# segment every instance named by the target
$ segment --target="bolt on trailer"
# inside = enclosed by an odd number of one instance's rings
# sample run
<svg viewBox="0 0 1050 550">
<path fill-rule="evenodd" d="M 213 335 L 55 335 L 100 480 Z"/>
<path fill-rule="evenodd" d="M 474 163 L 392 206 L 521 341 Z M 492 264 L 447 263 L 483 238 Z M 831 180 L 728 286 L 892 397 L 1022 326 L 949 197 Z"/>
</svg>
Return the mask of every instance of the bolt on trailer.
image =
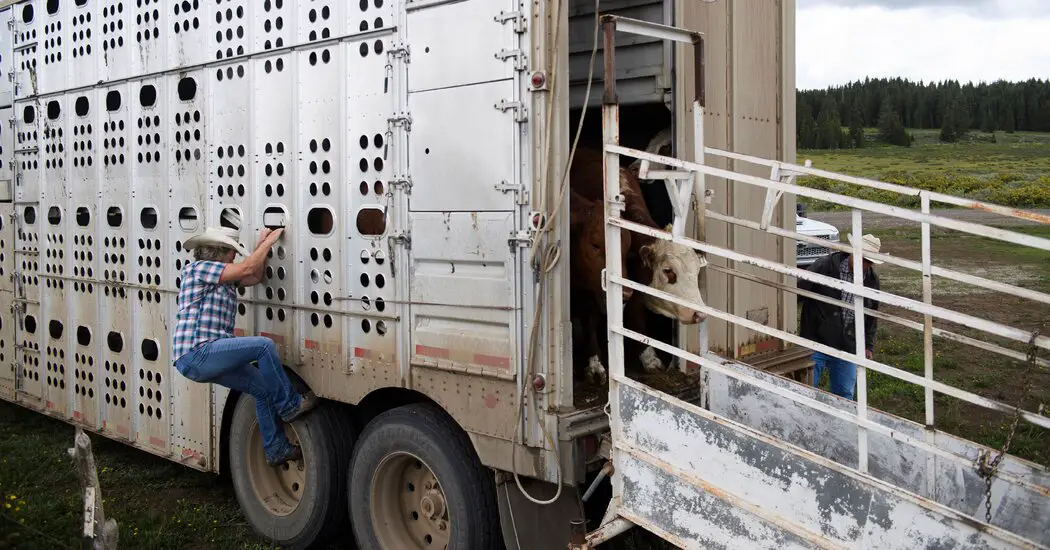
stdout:
<svg viewBox="0 0 1050 550">
<path fill-rule="evenodd" d="M 709 147 L 704 142 L 703 37 L 698 33 L 605 15 L 603 22 L 606 70 L 615 67 L 617 35 L 644 35 L 693 45 L 700 69 L 694 104 L 694 146 L 692 162 L 620 145 L 616 81 L 604 82 L 603 127 L 606 174 L 610 388 L 612 502 L 600 525 L 590 532 L 582 522 L 574 522 L 571 549 L 591 548 L 638 525 L 683 548 L 733 547 L 764 548 L 1050 548 L 1050 473 L 1046 468 L 1007 454 L 1020 423 L 1050 430 L 1050 416 L 1023 408 L 1035 372 L 1050 366 L 1039 354 L 1050 349 L 1050 333 L 1006 325 L 974 313 L 959 312 L 933 305 L 934 276 L 984 289 L 1048 312 L 1049 294 L 932 264 L 931 230 L 936 227 L 1003 241 L 1032 250 L 1050 251 L 1049 239 L 930 214 L 932 202 L 977 209 L 1050 225 L 1050 216 L 816 169 Z M 702 341 L 700 354 L 658 342 L 623 326 L 621 286 L 677 302 L 675 297 L 625 277 L 615 259 L 619 231 L 631 231 L 687 245 L 711 257 L 725 259 L 725 266 L 709 266 L 730 275 L 855 310 L 856 355 L 850 354 L 705 304 L 687 304 L 714 318 L 858 364 L 856 403 L 710 352 Z M 851 234 L 863 235 L 865 211 L 918 222 L 921 227 L 921 260 L 865 252 L 863 256 L 922 274 L 922 300 L 864 286 L 860 238 L 851 246 L 794 232 L 772 224 L 773 207 L 788 194 L 810 197 L 852 209 Z M 853 281 L 838 280 L 685 236 L 688 215 L 815 244 L 851 254 Z M 1026 386 L 1017 403 L 1005 403 L 939 382 L 934 375 L 934 335 L 1017 361 Z M 628 338 L 650 343 L 700 367 L 703 391 L 700 403 L 687 402 L 624 376 L 623 345 Z M 622 156 L 641 160 L 640 176 L 664 180 L 670 200 L 675 201 L 675 224 L 666 232 L 626 220 L 615 170 Z M 934 392 L 1012 417 L 1003 448 L 988 448 L 936 429 Z M 864 357 L 865 315 L 922 332 L 924 340 L 924 373 L 920 375 Z M 925 426 L 868 407 L 867 372 L 871 371 L 924 388 Z M 766 195 L 765 207 L 757 220 L 708 210 L 689 211 L 705 197 L 708 177 L 759 188 Z M 793 179 L 808 175 L 921 198 L 920 212 L 800 186 Z M 852 304 L 782 284 L 768 274 L 784 275 L 849 291 L 856 297 Z M 922 323 L 895 314 L 865 308 L 865 298 L 923 316 Z M 730 170 L 711 165 L 714 157 L 736 161 Z M 969 328 L 976 336 L 945 330 L 946 323 Z M 768 172 L 760 177 L 738 168 L 744 164 Z"/>
</svg>

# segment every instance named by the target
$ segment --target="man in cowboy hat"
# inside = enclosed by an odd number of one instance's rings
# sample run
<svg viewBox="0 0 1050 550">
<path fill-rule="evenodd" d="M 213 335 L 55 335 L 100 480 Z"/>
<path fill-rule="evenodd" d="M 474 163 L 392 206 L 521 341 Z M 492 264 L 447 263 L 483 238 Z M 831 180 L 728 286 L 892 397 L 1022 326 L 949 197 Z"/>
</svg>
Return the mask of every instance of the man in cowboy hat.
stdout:
<svg viewBox="0 0 1050 550">
<path fill-rule="evenodd" d="M 803 337 L 851 354 L 856 353 L 855 326 L 855 311 L 853 307 L 841 307 L 800 295 L 799 300 L 802 309 L 800 332 Z M 818 387 L 824 372 L 828 371 L 831 392 L 843 397 L 853 400 L 856 380 L 856 364 L 826 355 L 819 352 L 813 352 L 814 367 L 813 384 Z M 807 270 L 852 283 L 853 279 L 853 268 L 852 253 L 837 251 L 814 262 Z M 798 288 L 852 304 L 854 299 L 852 293 L 809 281 L 799 280 L 797 284 Z M 879 278 L 874 269 L 874 265 L 883 264 L 878 260 L 863 257 L 863 286 L 878 290 L 880 286 Z M 877 326 L 875 317 L 864 315 L 865 356 L 869 359 L 873 358 L 874 340 Z M 862 237 L 862 253 L 879 253 L 882 241 L 873 235 L 867 234 Z M 865 309 L 877 310 L 879 302 L 869 299 L 864 299 Z M 854 237 L 851 233 L 848 237 L 850 244 L 854 246 Z"/>
<path fill-rule="evenodd" d="M 183 267 L 177 303 L 178 311 L 173 340 L 173 353 L 176 368 L 184 377 L 197 382 L 218 384 L 252 396 L 255 400 L 258 421 L 267 463 L 274 467 L 302 459 L 302 449 L 291 444 L 276 422 L 278 414 L 284 422 L 291 422 L 315 406 L 317 398 L 311 393 L 302 396 L 295 390 L 283 368 L 273 341 L 264 337 L 233 337 L 237 306 L 235 285 L 250 286 L 261 282 L 268 252 L 280 237 L 284 229 L 262 229 L 256 249 L 250 253 L 238 240 L 238 230 L 223 228 L 207 228 L 203 233 L 187 240 L 183 247 L 193 251 L 195 260 Z M 233 262 L 238 255 L 246 257 L 242 262 Z"/>
</svg>

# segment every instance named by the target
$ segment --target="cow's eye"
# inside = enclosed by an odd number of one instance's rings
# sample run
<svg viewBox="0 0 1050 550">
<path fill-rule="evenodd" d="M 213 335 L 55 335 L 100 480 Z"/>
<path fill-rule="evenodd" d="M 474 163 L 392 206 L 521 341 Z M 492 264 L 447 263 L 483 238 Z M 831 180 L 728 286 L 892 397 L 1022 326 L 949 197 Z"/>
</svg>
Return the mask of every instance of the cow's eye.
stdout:
<svg viewBox="0 0 1050 550">
<path fill-rule="evenodd" d="M 669 268 L 665 268 L 662 270 L 664 275 L 667 279 L 670 284 L 674 284 L 677 282 L 677 278 L 676 274 L 673 269 Z"/>
<path fill-rule="evenodd" d="M 596 243 L 592 243 L 591 247 L 592 245 L 593 250 L 597 251 L 601 251 L 602 250 L 602 246 L 601 245 Z"/>
</svg>

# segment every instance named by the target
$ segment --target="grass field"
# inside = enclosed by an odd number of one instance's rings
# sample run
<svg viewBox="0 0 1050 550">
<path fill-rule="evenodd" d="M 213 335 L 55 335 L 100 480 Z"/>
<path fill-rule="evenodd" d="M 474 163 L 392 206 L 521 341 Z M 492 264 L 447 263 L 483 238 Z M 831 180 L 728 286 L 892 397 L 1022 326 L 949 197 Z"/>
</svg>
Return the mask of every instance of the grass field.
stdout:
<svg viewBox="0 0 1050 550">
<path fill-rule="evenodd" d="M 1050 134 L 997 132 L 993 139 L 991 134 L 970 133 L 962 142 L 947 145 L 938 141 L 939 132 L 930 130 L 910 130 L 916 139 L 911 147 L 886 146 L 869 142 L 865 148 L 838 150 L 799 150 L 798 161 L 812 160 L 814 167 L 933 191 L 1022 208 L 1050 207 Z M 807 177 L 797 180 L 801 185 L 902 206 L 919 207 L 918 199 L 859 187 L 820 178 Z M 832 205 L 818 201 L 810 201 L 811 210 L 826 210 Z M 873 138 L 875 130 L 868 130 L 869 138 Z"/>
</svg>

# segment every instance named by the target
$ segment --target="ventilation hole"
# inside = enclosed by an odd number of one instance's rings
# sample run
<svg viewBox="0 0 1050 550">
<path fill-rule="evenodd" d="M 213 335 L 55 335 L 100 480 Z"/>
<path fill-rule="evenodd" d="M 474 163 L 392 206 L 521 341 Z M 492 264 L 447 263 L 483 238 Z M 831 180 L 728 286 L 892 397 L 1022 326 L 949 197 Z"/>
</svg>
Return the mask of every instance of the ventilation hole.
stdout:
<svg viewBox="0 0 1050 550">
<path fill-rule="evenodd" d="M 89 101 L 87 97 L 81 96 L 76 100 L 75 105 L 75 111 L 78 116 L 83 117 L 87 115 L 89 111 Z"/>
<path fill-rule="evenodd" d="M 196 80 L 190 77 L 187 77 L 180 80 L 177 87 L 178 94 L 180 101 L 190 101 L 194 99 L 197 92 L 197 85 Z"/>
<path fill-rule="evenodd" d="M 35 111 L 34 107 L 30 106 L 26 106 L 23 110 L 23 122 L 27 124 L 32 124 L 35 120 Z"/>
<path fill-rule="evenodd" d="M 332 211 L 327 208 L 319 207 L 315 207 L 310 210 L 308 214 L 307 221 L 309 230 L 312 234 L 322 236 L 331 234 L 334 227 L 334 217 Z"/>
<path fill-rule="evenodd" d="M 236 208 L 226 208 L 222 210 L 220 218 L 220 226 L 223 227 L 237 230 L 241 230 L 241 220 L 242 220 L 240 211 Z"/>
<path fill-rule="evenodd" d="M 119 228 L 122 224 L 122 216 L 123 218 L 122 210 L 118 207 L 109 207 L 107 211 L 107 224 L 112 228 Z"/>
<path fill-rule="evenodd" d="M 60 224 L 62 216 L 61 210 L 58 206 L 53 206 L 49 208 L 47 217 L 48 221 L 51 225 L 56 226 Z"/>
<path fill-rule="evenodd" d="M 385 233 L 386 229 L 386 216 L 384 210 L 373 207 L 364 207 L 357 213 L 356 225 L 358 232 L 363 236 L 379 236 Z"/>
<path fill-rule="evenodd" d="M 85 347 L 89 346 L 91 342 L 91 333 L 89 328 L 85 326 L 79 326 L 77 330 L 77 340 L 79 345 Z"/>
<path fill-rule="evenodd" d="M 26 224 L 30 225 L 35 224 L 36 218 L 36 212 L 35 208 L 31 206 L 26 206 L 23 213 L 23 218 Z"/>
<path fill-rule="evenodd" d="M 57 100 L 53 100 L 47 103 L 47 116 L 49 120 L 55 120 L 60 116 L 61 112 L 61 108 L 59 103 Z"/>
<path fill-rule="evenodd" d="M 144 85 L 140 91 L 140 105 L 143 107 L 151 107 L 155 104 L 157 97 L 156 88 L 152 85 Z"/>
<path fill-rule="evenodd" d="M 58 340 L 62 337 L 64 330 L 64 326 L 60 321 L 56 320 L 52 320 L 49 324 L 49 333 L 52 339 Z"/>
<path fill-rule="evenodd" d="M 31 334 L 35 334 L 37 327 L 37 322 L 35 317 L 31 315 L 27 315 L 24 320 L 24 327 L 27 332 Z"/>
<path fill-rule="evenodd" d="M 182 207 L 179 212 L 179 227 L 185 231 L 196 231 L 198 224 L 198 217 L 197 210 L 193 207 Z"/>
<path fill-rule="evenodd" d="M 140 222 L 143 228 L 148 229 L 152 229 L 156 228 L 158 221 L 158 215 L 156 209 L 152 207 L 147 207 L 142 209 L 140 216 Z"/>
<path fill-rule="evenodd" d="M 53 15 L 57 13 L 59 9 L 59 0 L 47 0 L 46 7 L 47 12 L 49 15 Z"/>
<path fill-rule="evenodd" d="M 159 350 L 157 342 L 151 339 L 143 339 L 141 346 L 141 352 L 145 360 L 153 362 L 157 360 L 159 356 Z"/>
<path fill-rule="evenodd" d="M 22 16 L 23 22 L 27 24 L 33 22 L 34 13 L 34 9 L 32 5 L 26 5 L 22 11 Z"/>
</svg>

